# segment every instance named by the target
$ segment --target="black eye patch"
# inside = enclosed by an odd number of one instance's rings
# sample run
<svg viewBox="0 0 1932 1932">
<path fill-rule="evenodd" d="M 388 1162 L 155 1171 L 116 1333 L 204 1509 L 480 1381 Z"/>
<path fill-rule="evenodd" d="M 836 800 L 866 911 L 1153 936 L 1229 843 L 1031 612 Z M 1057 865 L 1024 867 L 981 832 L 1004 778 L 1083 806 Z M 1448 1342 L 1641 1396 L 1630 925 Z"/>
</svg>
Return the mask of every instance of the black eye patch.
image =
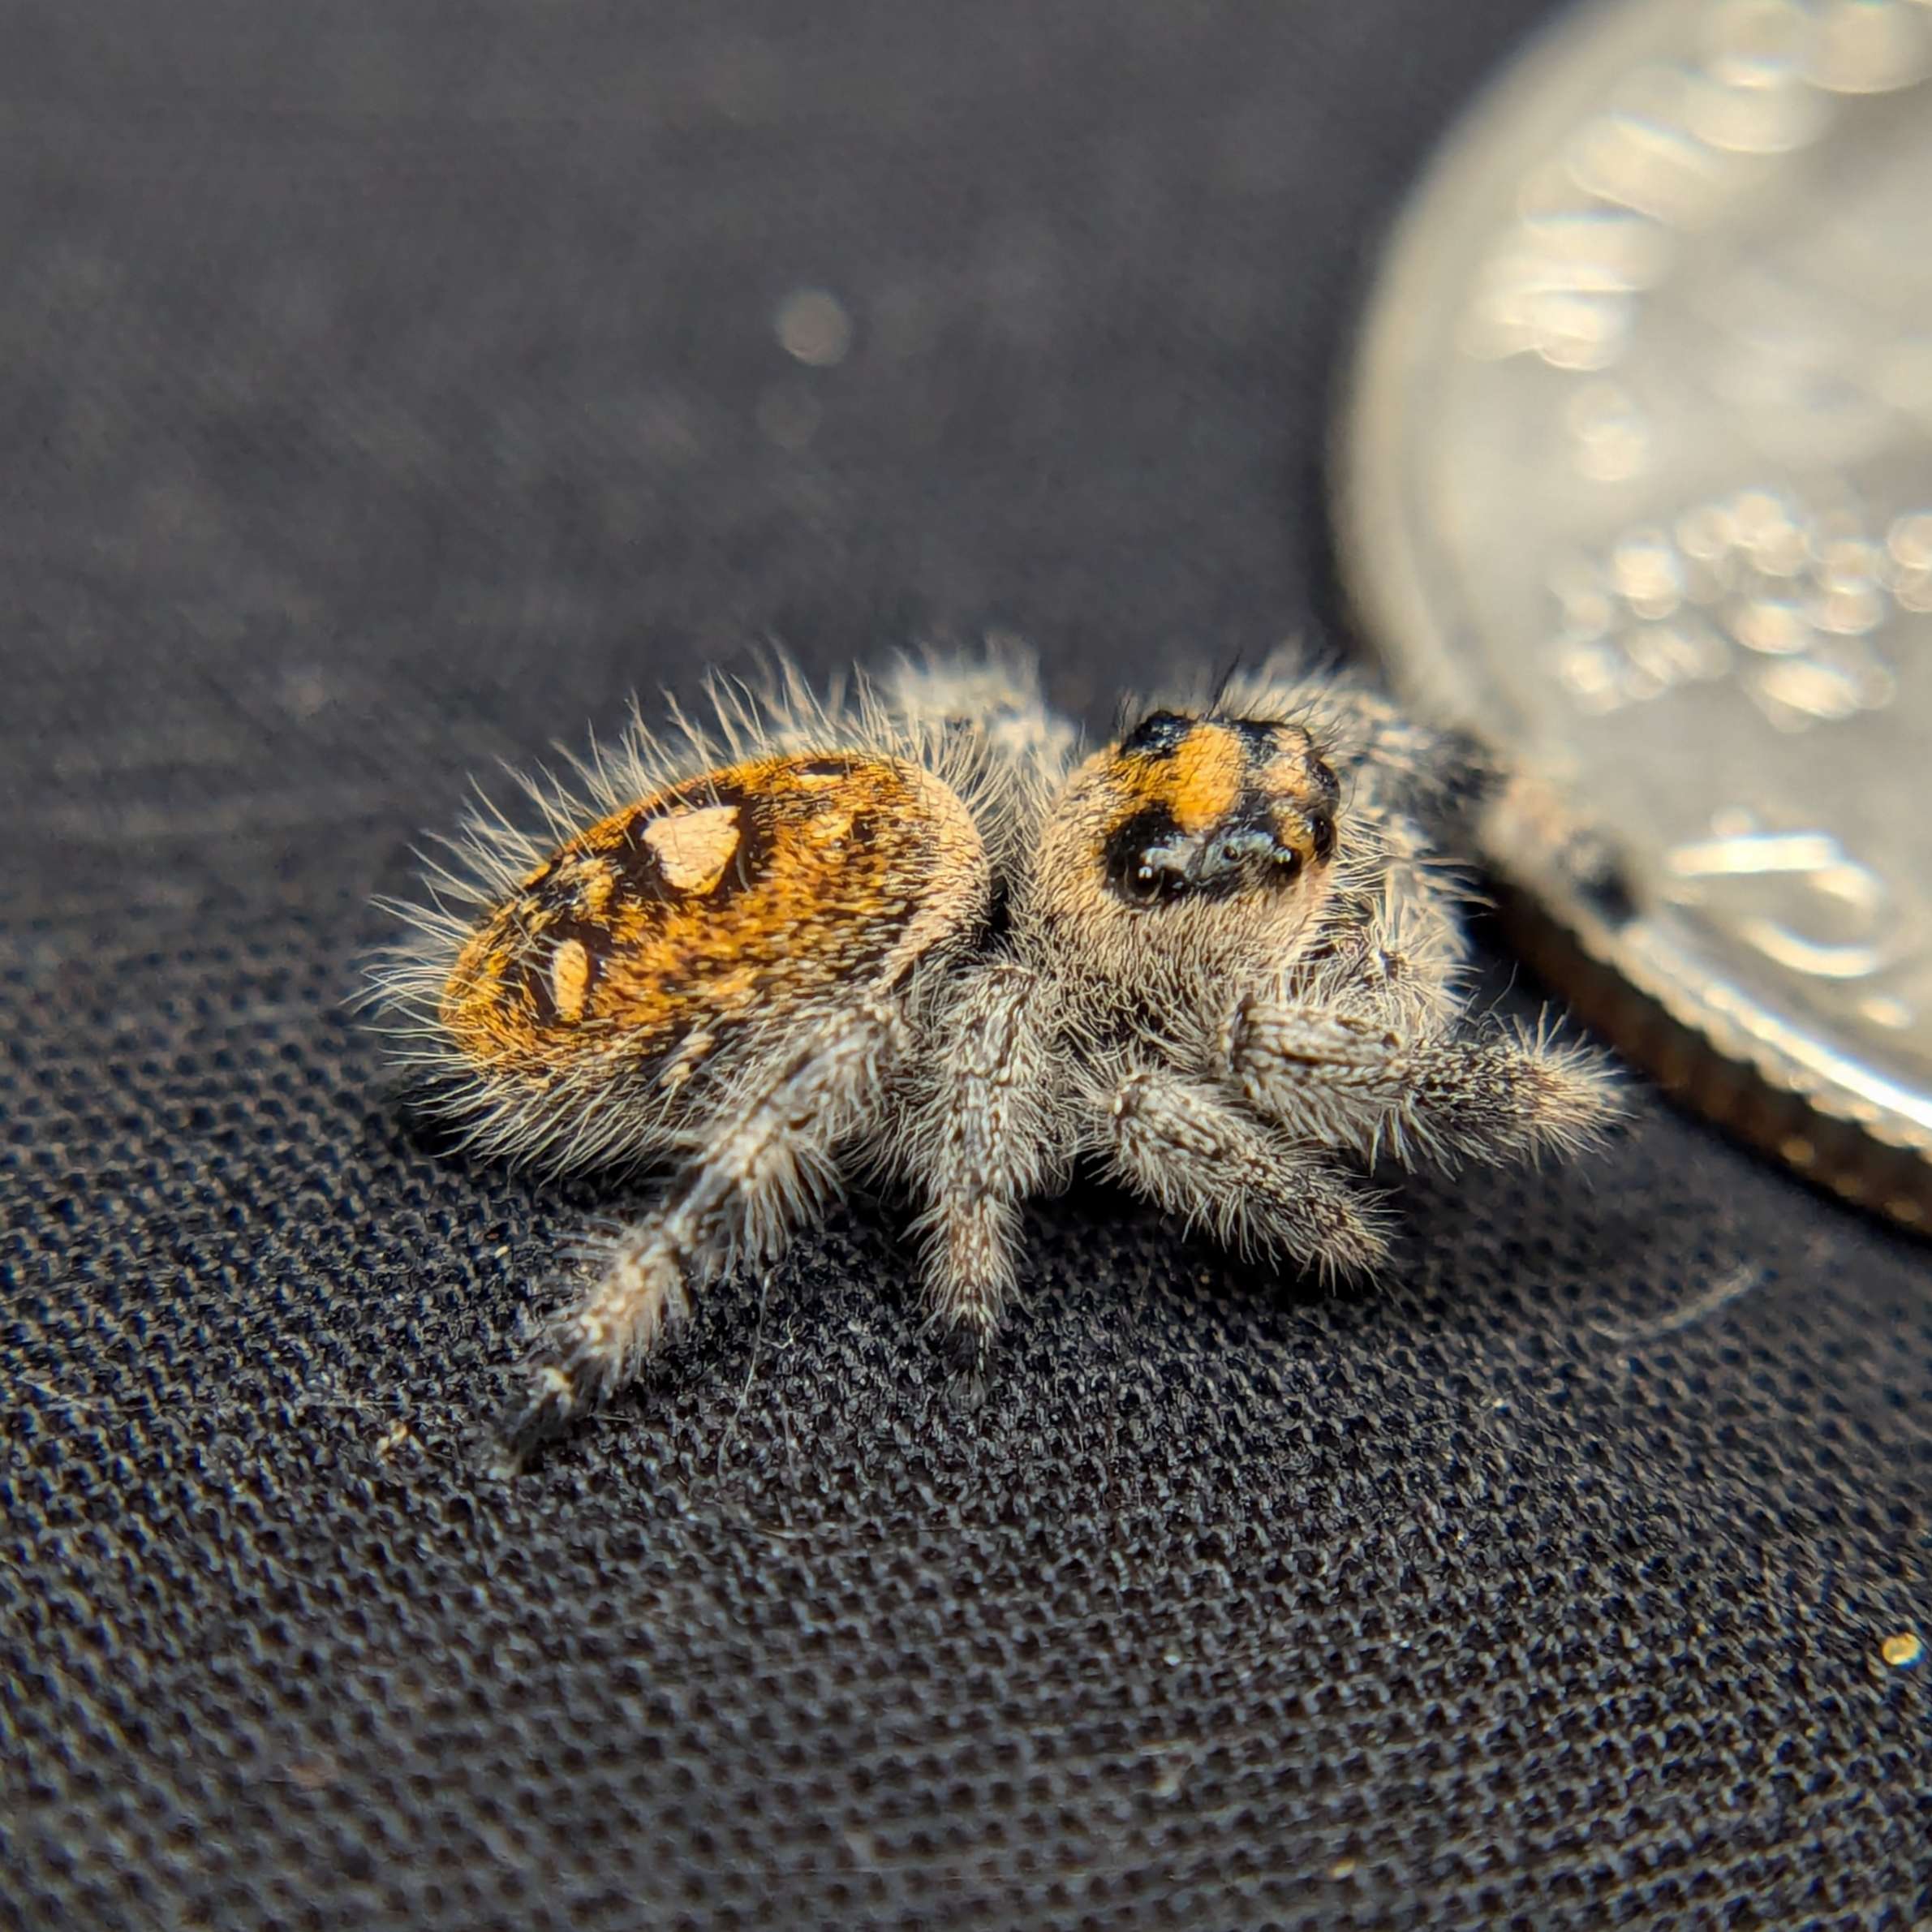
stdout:
<svg viewBox="0 0 1932 1932">
<path fill-rule="evenodd" d="M 1183 869 L 1172 862 L 1169 854 L 1180 833 L 1172 813 L 1157 806 L 1134 815 L 1118 826 L 1108 840 L 1102 858 L 1106 882 L 1116 897 L 1133 906 L 1148 906 L 1178 897 L 1191 889 Z"/>
<path fill-rule="evenodd" d="M 1304 867 L 1301 855 L 1258 824 L 1230 824 L 1199 838 L 1188 838 L 1165 807 L 1154 807 L 1135 814 L 1117 828 L 1102 853 L 1106 884 L 1117 898 L 1132 906 L 1149 907 L 1188 896 L 1207 900 L 1231 897 L 1250 884 L 1284 886 L 1296 880 Z"/>
</svg>

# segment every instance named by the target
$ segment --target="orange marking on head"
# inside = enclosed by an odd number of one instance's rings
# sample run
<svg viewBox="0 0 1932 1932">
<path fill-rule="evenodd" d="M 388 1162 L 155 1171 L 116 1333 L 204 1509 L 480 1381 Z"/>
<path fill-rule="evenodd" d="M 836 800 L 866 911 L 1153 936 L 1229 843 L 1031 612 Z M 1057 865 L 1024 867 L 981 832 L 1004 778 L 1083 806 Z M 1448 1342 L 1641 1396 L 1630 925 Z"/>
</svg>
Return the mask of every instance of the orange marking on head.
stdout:
<svg viewBox="0 0 1932 1932">
<path fill-rule="evenodd" d="M 1321 762 L 1306 732 L 1297 727 L 1276 727 L 1278 749 L 1262 768 L 1259 776 L 1262 790 L 1270 796 L 1302 803 L 1321 800 L 1325 794 L 1333 794 L 1332 777 Z"/>
<path fill-rule="evenodd" d="M 1224 725 L 1203 721 L 1190 729 L 1165 765 L 1154 768 L 1160 778 L 1158 791 L 1182 832 L 1191 835 L 1203 831 L 1231 811 L 1240 800 L 1246 766 L 1246 750 L 1238 735 Z"/>
</svg>

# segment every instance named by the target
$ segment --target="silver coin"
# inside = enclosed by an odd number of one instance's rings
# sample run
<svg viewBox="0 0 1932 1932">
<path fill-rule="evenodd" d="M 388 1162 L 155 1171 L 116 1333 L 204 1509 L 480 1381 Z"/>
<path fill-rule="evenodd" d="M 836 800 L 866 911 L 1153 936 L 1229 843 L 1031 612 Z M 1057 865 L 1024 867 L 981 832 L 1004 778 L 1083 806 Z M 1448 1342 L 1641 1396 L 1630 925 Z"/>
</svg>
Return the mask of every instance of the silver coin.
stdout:
<svg viewBox="0 0 1932 1932">
<path fill-rule="evenodd" d="M 1371 298 L 1340 454 L 1338 528 L 1352 597 L 1401 686 L 1502 746 L 1538 782 L 1517 788 L 1489 833 L 1494 862 L 1561 923 L 1559 964 L 1670 1076 L 1806 1169 L 1907 1221 L 1932 1222 L 1932 11 L 1929 0 L 1625 0 L 1567 15 L 1465 117 L 1401 217 Z M 1600 997 L 1611 983 L 1642 996 L 1640 1006 Z"/>
</svg>

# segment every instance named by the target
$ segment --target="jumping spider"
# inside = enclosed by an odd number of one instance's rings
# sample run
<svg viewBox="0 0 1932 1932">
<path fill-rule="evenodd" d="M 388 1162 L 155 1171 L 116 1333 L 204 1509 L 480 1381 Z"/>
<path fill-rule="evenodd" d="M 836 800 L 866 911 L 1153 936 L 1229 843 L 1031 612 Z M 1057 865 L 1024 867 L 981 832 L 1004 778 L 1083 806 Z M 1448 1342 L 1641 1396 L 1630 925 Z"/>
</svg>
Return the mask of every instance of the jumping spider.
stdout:
<svg viewBox="0 0 1932 1932">
<path fill-rule="evenodd" d="M 531 837 L 495 815 L 475 819 L 375 982 L 444 1112 L 475 1146 L 555 1173 L 619 1160 L 670 1170 L 656 1211 L 597 1246 L 579 1298 L 552 1322 L 500 1437 L 506 1469 L 634 1376 L 702 1289 L 737 1267 L 770 1265 L 849 1173 L 866 1170 L 902 1184 L 916 1198 L 932 1318 L 951 1334 L 967 1387 L 977 1385 L 1015 1279 L 1021 1203 L 1065 1182 L 1081 1156 L 1223 1243 L 1340 1276 L 1370 1272 L 1385 1256 L 1389 1224 L 1358 1171 L 1382 1155 L 1443 1164 L 1576 1149 L 1611 1111 L 1608 1081 L 1588 1052 L 1469 1019 L 1457 891 L 1435 856 L 1486 777 L 1473 745 L 1412 723 L 1370 691 L 1269 664 L 1201 704 L 1154 709 L 1082 762 L 1071 729 L 1044 709 L 1030 663 L 996 652 L 982 660 L 909 664 L 822 703 L 783 665 L 763 692 L 714 682 L 712 721 L 657 738 L 635 718 L 618 747 L 579 768 L 574 789 L 531 785 L 548 829 Z"/>
</svg>

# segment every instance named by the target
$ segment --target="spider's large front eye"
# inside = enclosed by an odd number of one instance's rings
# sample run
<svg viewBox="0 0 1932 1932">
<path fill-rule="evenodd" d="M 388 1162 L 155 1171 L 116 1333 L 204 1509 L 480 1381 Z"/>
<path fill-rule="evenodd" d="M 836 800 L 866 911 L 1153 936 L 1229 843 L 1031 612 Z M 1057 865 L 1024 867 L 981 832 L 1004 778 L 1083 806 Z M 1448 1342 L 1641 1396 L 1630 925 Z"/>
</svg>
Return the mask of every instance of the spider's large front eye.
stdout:
<svg viewBox="0 0 1932 1932">
<path fill-rule="evenodd" d="M 1181 876 L 1143 859 L 1116 875 L 1112 881 L 1118 893 L 1133 905 L 1150 906 L 1178 895 L 1186 883 Z"/>
<path fill-rule="evenodd" d="M 1108 884 L 1116 896 L 1130 906 L 1142 907 L 1155 906 L 1184 893 L 1189 883 L 1173 847 L 1177 831 L 1169 814 L 1156 810 L 1139 813 L 1117 828 L 1106 844 L 1102 860 Z"/>
</svg>

